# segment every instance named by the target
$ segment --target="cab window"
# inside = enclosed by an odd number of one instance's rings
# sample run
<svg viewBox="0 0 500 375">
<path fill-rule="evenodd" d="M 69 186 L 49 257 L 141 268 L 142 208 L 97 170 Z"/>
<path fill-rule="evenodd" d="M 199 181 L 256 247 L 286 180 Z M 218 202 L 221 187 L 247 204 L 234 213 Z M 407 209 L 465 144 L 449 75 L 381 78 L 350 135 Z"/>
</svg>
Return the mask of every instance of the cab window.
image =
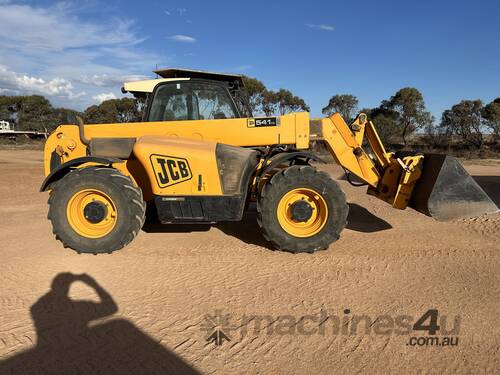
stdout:
<svg viewBox="0 0 500 375">
<path fill-rule="evenodd" d="M 204 120 L 237 118 L 233 103 L 225 89 L 221 85 L 192 82 L 182 82 L 180 83 L 170 83 L 164 84 L 157 89 L 154 97 L 152 103 L 149 117 L 149 121 L 171 121 L 194 120 Z"/>
</svg>

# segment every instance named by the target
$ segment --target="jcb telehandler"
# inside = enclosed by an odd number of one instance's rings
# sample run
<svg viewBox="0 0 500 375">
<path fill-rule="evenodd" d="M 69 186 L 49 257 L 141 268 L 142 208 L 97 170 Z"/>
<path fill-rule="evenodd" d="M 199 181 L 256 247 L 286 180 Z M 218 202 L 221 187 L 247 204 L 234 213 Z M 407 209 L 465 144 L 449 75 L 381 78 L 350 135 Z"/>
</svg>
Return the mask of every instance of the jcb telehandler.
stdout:
<svg viewBox="0 0 500 375">
<path fill-rule="evenodd" d="M 145 222 L 146 213 L 163 223 L 181 223 L 231 221 L 239 221 L 250 202 L 256 202 L 259 223 L 264 237 L 278 249 L 294 252 L 312 252 L 326 248 L 338 238 L 346 223 L 348 211 L 345 195 L 339 186 L 328 174 L 316 170 L 312 163 L 322 160 L 308 150 L 312 141 L 322 141 L 338 164 L 368 185 L 368 193 L 382 199 L 397 209 L 405 209 L 408 205 L 439 220 L 473 216 L 498 211 L 496 206 L 453 157 L 442 155 L 396 154 L 386 151 L 377 134 L 374 124 L 362 113 L 349 126 L 338 113 L 327 118 L 311 120 L 306 112 L 264 117 L 253 117 L 248 108 L 242 76 L 178 69 L 168 69 L 155 72 L 162 78 L 124 84 L 122 91 L 147 100 L 143 122 L 131 123 L 84 125 L 80 118 L 75 125 L 60 125 L 49 137 L 45 146 L 45 178 L 40 191 L 50 191 L 48 218 L 52 221 L 54 234 L 64 245 L 82 253 L 109 253 L 122 248 L 133 240 Z M 369 147 L 362 146 L 365 138 Z"/>
</svg>

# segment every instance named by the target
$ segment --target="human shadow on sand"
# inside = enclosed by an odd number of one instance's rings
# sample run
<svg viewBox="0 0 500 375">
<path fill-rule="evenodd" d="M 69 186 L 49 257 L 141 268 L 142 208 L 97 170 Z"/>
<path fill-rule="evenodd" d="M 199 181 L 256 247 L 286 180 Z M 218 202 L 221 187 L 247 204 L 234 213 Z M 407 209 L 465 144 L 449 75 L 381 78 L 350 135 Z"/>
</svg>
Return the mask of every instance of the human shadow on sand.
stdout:
<svg viewBox="0 0 500 375">
<path fill-rule="evenodd" d="M 0 374 L 199 374 L 196 370 L 175 354 L 158 343 L 126 319 L 113 319 L 103 323 L 92 322 L 100 318 L 109 317 L 117 311 L 117 306 L 110 294 L 103 289 L 93 278 L 85 274 L 79 275 L 68 273 L 61 273 L 54 278 L 50 291 L 39 299 L 31 308 L 31 313 L 37 333 L 36 346 L 0 362 Z M 83 282 L 95 290 L 101 302 L 71 300 L 68 295 L 70 285 L 76 281 Z"/>
</svg>

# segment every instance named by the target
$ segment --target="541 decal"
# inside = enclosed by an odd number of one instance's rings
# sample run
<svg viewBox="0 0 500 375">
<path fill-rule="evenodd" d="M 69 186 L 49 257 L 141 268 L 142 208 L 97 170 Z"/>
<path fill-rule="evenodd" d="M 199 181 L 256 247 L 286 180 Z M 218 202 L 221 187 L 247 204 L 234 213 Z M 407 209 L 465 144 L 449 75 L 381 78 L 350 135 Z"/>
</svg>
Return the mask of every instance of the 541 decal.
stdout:
<svg viewBox="0 0 500 375">
<path fill-rule="evenodd" d="M 247 122 L 247 127 L 251 128 L 254 127 L 264 127 L 275 126 L 279 126 L 280 121 L 279 117 L 263 117 L 261 118 L 249 118 Z"/>
</svg>

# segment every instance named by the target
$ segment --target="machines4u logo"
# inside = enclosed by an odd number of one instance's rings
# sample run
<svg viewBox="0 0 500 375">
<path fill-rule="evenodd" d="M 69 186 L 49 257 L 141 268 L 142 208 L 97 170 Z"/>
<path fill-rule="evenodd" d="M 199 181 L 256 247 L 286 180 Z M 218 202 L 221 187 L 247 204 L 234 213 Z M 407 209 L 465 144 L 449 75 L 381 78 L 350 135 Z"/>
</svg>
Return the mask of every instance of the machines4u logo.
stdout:
<svg viewBox="0 0 500 375">
<path fill-rule="evenodd" d="M 152 154 L 150 158 L 157 182 L 160 188 L 163 188 L 189 180 L 193 177 L 187 160 L 186 159 L 169 156 Z"/>
</svg>

